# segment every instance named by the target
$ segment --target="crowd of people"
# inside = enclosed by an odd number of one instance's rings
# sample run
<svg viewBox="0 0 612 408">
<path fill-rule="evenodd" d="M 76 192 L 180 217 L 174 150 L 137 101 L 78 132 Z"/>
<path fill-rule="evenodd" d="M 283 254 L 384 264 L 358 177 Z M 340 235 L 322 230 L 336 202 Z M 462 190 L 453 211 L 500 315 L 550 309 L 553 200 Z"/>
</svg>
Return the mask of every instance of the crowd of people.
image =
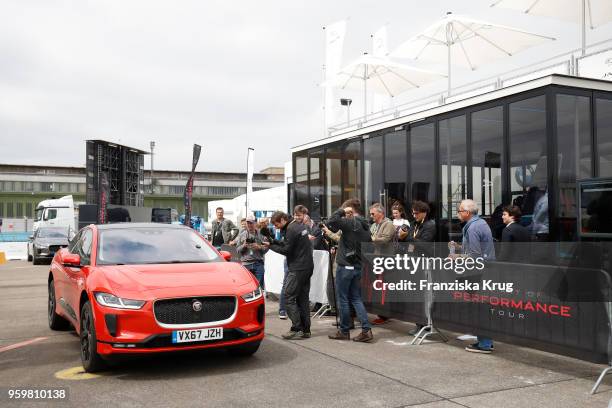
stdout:
<svg viewBox="0 0 612 408">
<path fill-rule="evenodd" d="M 251 215 L 241 220 L 241 228 L 236 228 L 232 221 L 224 218 L 223 208 L 216 208 L 216 219 L 211 222 L 211 242 L 218 250 L 224 245 L 235 246 L 241 262 L 264 287 L 264 258 L 267 251 L 271 250 L 285 256 L 284 277 L 279 302 L 279 318 L 291 320 L 291 328 L 282 337 L 287 340 L 307 339 L 311 337 L 310 322 L 311 304 L 309 299 L 310 283 L 314 271 L 313 250 L 329 250 L 335 260 L 330 277 L 332 290 L 327 297 L 334 300 L 335 308 L 331 311 L 339 316 L 336 332 L 327 336 L 332 340 L 351 340 L 351 330 L 356 328 L 354 317 L 358 320 L 360 331 L 352 340 L 367 343 L 374 339 L 372 326 L 386 323 L 390 317 L 380 315 L 370 321 L 361 295 L 362 263 L 362 243 L 371 242 L 375 245 L 391 245 L 402 242 L 408 252 L 430 255 L 431 247 L 428 243 L 436 242 L 436 222 L 430 216 L 431 208 L 424 201 L 413 201 L 409 218 L 400 202 L 391 206 L 391 219 L 387 217 L 386 210 L 380 203 L 374 203 L 368 208 L 369 219 L 365 216 L 359 199 L 348 199 L 323 223 L 317 224 L 310 218 L 308 209 L 302 205 L 295 206 L 292 216 L 280 211 L 274 213 L 271 218 L 258 221 Z M 478 257 L 488 261 L 496 260 L 493 235 L 487 222 L 480 217 L 477 203 L 470 199 L 461 201 L 457 209 L 458 216 L 463 226 L 461 243 L 449 242 L 449 257 Z M 503 228 L 501 235 L 501 242 L 525 242 L 530 240 L 530 232 L 519 223 L 521 211 L 517 205 L 502 207 Z M 493 339 L 483 335 L 477 335 L 477 341 L 465 348 L 469 352 L 490 353 L 494 350 Z M 520 255 L 513 246 L 502 246 L 498 259 L 517 260 Z M 421 320 L 409 334 L 415 335 L 426 326 Z"/>
</svg>

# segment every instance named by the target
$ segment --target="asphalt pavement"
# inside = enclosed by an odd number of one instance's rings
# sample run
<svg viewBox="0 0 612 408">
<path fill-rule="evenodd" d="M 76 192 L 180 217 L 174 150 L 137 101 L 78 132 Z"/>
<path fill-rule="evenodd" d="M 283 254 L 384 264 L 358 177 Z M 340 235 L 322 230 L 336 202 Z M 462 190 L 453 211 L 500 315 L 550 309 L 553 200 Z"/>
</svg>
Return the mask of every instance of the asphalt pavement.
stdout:
<svg viewBox="0 0 612 408">
<path fill-rule="evenodd" d="M 315 319 L 313 323 L 313 337 L 307 340 L 285 341 L 280 337 L 290 324 L 277 318 L 277 302 L 267 301 L 266 338 L 256 355 L 246 358 L 231 357 L 223 352 L 193 352 L 152 356 L 124 361 L 99 375 L 84 376 L 80 365 L 78 339 L 73 331 L 55 332 L 48 329 L 46 313 L 48 265 L 34 266 L 27 262 L 12 261 L 0 266 L 0 385 L 4 394 L 0 399 L 0 406 L 125 407 L 419 407 L 427 408 L 480 407 L 549 407 L 554 408 L 607 407 L 612 397 L 612 374 L 607 378 L 597 394 L 592 396 L 589 392 L 598 374 L 605 366 L 496 341 L 496 351 L 489 356 L 464 352 L 464 342 L 452 340 L 448 343 L 429 343 L 419 346 L 409 346 L 410 337 L 405 334 L 413 325 L 395 320 L 374 329 L 375 343 L 363 344 L 327 340 L 327 335 L 332 333 L 333 318 Z M 46 389 L 59 388 L 67 390 L 67 399 L 18 402 L 7 399 L 7 389 Z"/>
</svg>

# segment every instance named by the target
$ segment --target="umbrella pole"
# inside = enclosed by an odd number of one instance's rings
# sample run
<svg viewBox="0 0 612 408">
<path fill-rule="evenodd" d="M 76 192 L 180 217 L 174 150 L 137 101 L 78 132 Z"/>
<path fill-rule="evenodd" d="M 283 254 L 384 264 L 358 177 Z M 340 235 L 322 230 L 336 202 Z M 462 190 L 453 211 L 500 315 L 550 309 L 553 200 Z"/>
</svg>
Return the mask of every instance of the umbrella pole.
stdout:
<svg viewBox="0 0 612 408">
<path fill-rule="evenodd" d="M 448 84 L 447 95 L 448 99 L 451 95 L 451 56 L 452 34 L 453 24 L 450 22 L 446 24 L 446 34 L 447 56 L 447 78 Z M 446 13 L 449 14 L 451 13 Z"/>
<path fill-rule="evenodd" d="M 448 85 L 447 94 L 447 98 L 451 96 L 451 47 L 450 43 L 447 43 L 447 75 Z"/>
<path fill-rule="evenodd" d="M 367 71 L 368 69 L 367 64 L 364 64 L 364 122 L 366 122 L 368 113 L 367 110 Z"/>
<path fill-rule="evenodd" d="M 581 10 L 582 16 L 581 31 L 582 29 L 581 36 L 582 36 L 581 41 L 581 56 L 584 57 L 586 53 L 586 0 L 582 0 L 582 5 Z"/>
</svg>

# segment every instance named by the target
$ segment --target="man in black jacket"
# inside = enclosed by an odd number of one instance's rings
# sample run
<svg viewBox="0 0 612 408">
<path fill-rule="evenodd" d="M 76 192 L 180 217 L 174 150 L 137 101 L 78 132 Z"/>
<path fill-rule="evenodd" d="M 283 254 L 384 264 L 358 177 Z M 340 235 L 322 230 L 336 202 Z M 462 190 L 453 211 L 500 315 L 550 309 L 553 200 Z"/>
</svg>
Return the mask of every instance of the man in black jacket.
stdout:
<svg viewBox="0 0 612 408">
<path fill-rule="evenodd" d="M 336 278 L 336 285 L 337 297 L 339 302 L 338 306 L 340 313 L 340 327 L 336 334 L 328 336 L 334 340 L 350 340 L 350 328 L 352 321 L 350 313 L 350 304 L 353 305 L 358 318 L 361 322 L 362 332 L 352 340 L 359 342 L 369 342 L 373 340 L 371 328 L 366 310 L 361 297 L 361 276 L 362 272 L 361 257 L 361 242 L 371 242 L 370 230 L 367 221 L 359 215 L 360 201 L 356 199 L 347 200 L 328 220 L 328 227 L 332 232 L 342 231 L 336 258 L 337 265 Z"/>
<path fill-rule="evenodd" d="M 523 226 L 518 223 L 521 217 L 521 209 L 517 206 L 507 206 L 503 208 L 502 219 L 506 226 L 502 232 L 502 238 L 501 253 L 498 260 L 518 262 L 525 257 L 525 253 L 519 245 L 515 245 L 516 242 L 530 242 L 531 239 L 530 234 L 526 227 Z"/>
<path fill-rule="evenodd" d="M 290 331 L 283 335 L 284 340 L 310 338 L 310 308 L 309 302 L 310 280 L 313 273 L 313 248 L 310 242 L 306 226 L 292 219 L 286 214 L 279 211 L 272 214 L 271 221 L 275 227 L 284 232 L 284 242 L 276 241 L 269 245 L 270 249 L 286 257 L 288 269 L 284 285 L 284 291 L 286 312 L 292 323 Z"/>
</svg>

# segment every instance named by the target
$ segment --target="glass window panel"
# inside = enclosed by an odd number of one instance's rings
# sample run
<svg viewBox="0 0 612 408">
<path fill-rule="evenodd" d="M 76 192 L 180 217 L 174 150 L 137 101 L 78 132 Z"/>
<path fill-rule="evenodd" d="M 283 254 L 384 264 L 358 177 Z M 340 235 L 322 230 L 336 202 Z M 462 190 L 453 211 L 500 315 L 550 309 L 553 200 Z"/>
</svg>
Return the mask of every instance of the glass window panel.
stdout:
<svg viewBox="0 0 612 408">
<path fill-rule="evenodd" d="M 309 156 L 310 166 L 309 182 L 310 188 L 310 217 L 318 221 L 321 217 L 321 204 L 323 200 L 324 188 L 322 175 L 323 153 L 323 149 L 320 150 L 312 151 Z"/>
<path fill-rule="evenodd" d="M 308 163 L 307 152 L 303 152 L 296 155 L 295 162 L 296 169 L 295 170 L 295 181 L 296 205 L 300 204 L 309 207 L 308 196 L 308 176 L 307 169 Z"/>
<path fill-rule="evenodd" d="M 407 204 L 407 187 L 408 183 L 407 178 L 407 136 L 405 130 L 399 130 L 385 134 L 385 188 L 387 191 L 387 214 L 391 215 L 391 208 L 394 203 L 399 203 L 406 208 Z"/>
<path fill-rule="evenodd" d="M 32 202 L 28 202 L 27 204 L 26 202 L 26 211 L 25 215 L 29 218 L 32 218 L 33 216 L 33 204 Z"/>
<path fill-rule="evenodd" d="M 547 182 L 547 153 L 546 130 L 546 107 L 545 96 L 543 95 L 509 104 L 510 125 L 510 173 L 513 204 L 519 206 L 523 214 L 521 223 L 529 228 L 530 232 L 539 239 L 548 240 L 549 225 Z"/>
<path fill-rule="evenodd" d="M 6 204 L 6 217 L 9 218 L 13 218 L 14 216 L 13 207 L 13 203 L 11 202 L 7 203 Z"/>
<path fill-rule="evenodd" d="M 503 107 L 499 106 L 485 110 L 476 112 L 471 115 L 472 176 L 472 185 L 473 199 L 478 203 L 481 214 L 491 227 L 494 237 L 501 240 L 501 233 L 505 225 L 501 218 L 502 198 L 502 170 L 505 166 L 503 164 Z"/>
<path fill-rule="evenodd" d="M 380 195 L 384 189 L 383 182 L 383 139 L 380 135 L 379 137 L 374 137 L 364 140 L 364 183 L 366 206 L 367 206 L 380 201 Z"/>
<path fill-rule="evenodd" d="M 590 97 L 582 96 L 558 94 L 556 98 L 557 118 L 557 145 L 558 161 L 557 166 L 559 170 L 558 179 L 559 186 L 558 199 L 558 216 L 560 239 L 573 241 L 577 239 L 576 179 L 591 178 L 591 130 Z"/>
<path fill-rule="evenodd" d="M 442 230 L 452 234 L 461 234 L 461 229 L 457 215 L 457 208 L 462 199 L 466 198 L 467 167 L 466 166 L 467 157 L 466 142 L 466 120 L 464 115 L 445 120 L 439 122 L 439 137 L 441 188 L 442 188 L 441 219 Z M 449 238 L 457 240 L 453 235 Z"/>
<path fill-rule="evenodd" d="M 598 168 L 600 177 L 612 177 L 612 100 L 608 99 L 596 99 L 596 112 L 597 142 L 599 161 Z"/>
<path fill-rule="evenodd" d="M 19 202 L 17 203 L 16 204 L 16 217 L 19 218 L 23 217 L 24 213 L 23 212 L 23 203 Z"/>
<path fill-rule="evenodd" d="M 410 163 L 411 191 L 412 199 L 427 202 L 432 206 L 432 216 L 435 216 L 433 205 L 435 198 L 435 132 L 434 123 L 423 125 L 412 127 L 410 131 Z"/>
<path fill-rule="evenodd" d="M 15 181 L 14 184 L 14 191 L 18 192 L 22 192 L 23 190 L 23 183 L 20 181 Z"/>
<path fill-rule="evenodd" d="M 354 198 L 361 199 L 361 144 L 359 140 L 357 140 L 347 144 L 344 149 L 343 156 L 343 164 L 344 168 L 343 177 L 343 200 Z"/>
<path fill-rule="evenodd" d="M 325 172 L 327 193 L 326 196 L 326 214 L 331 215 L 335 210 L 339 208 L 342 202 L 341 191 L 341 151 L 340 147 L 330 147 L 326 149 L 326 168 Z"/>
</svg>

